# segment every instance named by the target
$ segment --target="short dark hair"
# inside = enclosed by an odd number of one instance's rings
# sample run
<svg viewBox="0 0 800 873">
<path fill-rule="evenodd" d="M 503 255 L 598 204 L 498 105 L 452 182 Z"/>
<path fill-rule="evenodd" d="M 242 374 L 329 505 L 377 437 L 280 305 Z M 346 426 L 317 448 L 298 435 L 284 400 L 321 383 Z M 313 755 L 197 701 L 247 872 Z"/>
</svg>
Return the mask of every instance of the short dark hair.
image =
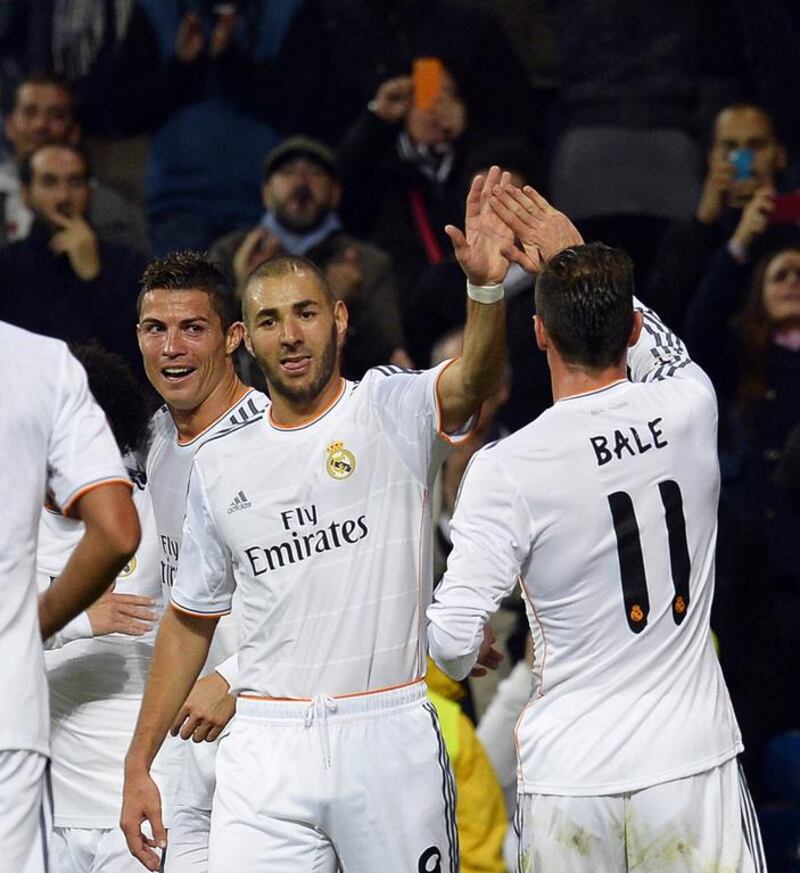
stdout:
<svg viewBox="0 0 800 873">
<path fill-rule="evenodd" d="M 537 314 L 565 362 L 594 371 L 601 370 L 618 363 L 628 344 L 633 323 L 633 264 L 626 252 L 598 243 L 591 243 L 565 249 L 548 262 L 537 279 L 535 294 Z"/>
<path fill-rule="evenodd" d="M 73 117 L 76 117 L 77 109 L 77 94 L 67 79 L 51 71 L 37 71 L 26 76 L 16 84 L 12 92 L 10 104 L 4 108 L 8 111 L 12 111 L 16 108 L 21 90 L 24 86 L 30 85 L 49 86 L 59 89 L 69 96 L 71 103 L 71 110 Z"/>
<path fill-rule="evenodd" d="M 117 354 L 109 351 L 94 340 L 87 343 L 70 345 L 71 351 L 86 370 L 90 390 L 107 417 L 117 444 L 121 451 L 143 449 L 147 435 L 150 410 L 144 391 L 127 363 Z"/>
<path fill-rule="evenodd" d="M 197 290 L 205 293 L 209 296 L 212 307 L 219 317 L 223 332 L 227 332 L 231 325 L 238 320 L 233 290 L 230 284 L 220 269 L 209 259 L 207 254 L 191 250 L 170 252 L 164 257 L 151 260 L 146 268 L 141 280 L 141 290 L 137 300 L 137 315 L 141 316 L 142 303 L 145 295 L 155 290 L 186 291 Z"/>
<path fill-rule="evenodd" d="M 53 148 L 63 149 L 71 152 L 80 158 L 83 164 L 87 181 L 91 175 L 91 170 L 88 156 L 82 148 L 74 144 L 57 142 L 49 142 L 41 145 L 23 157 L 19 165 L 18 174 L 21 185 L 28 187 L 33 183 L 33 162 L 36 156 L 44 149 Z"/>
<path fill-rule="evenodd" d="M 285 255 L 268 260 L 254 269 L 247 279 L 246 288 L 253 281 L 261 279 L 272 279 L 303 272 L 311 275 L 320 289 L 332 304 L 336 302 L 336 297 L 327 279 L 318 266 L 308 259 L 301 256 L 291 255 Z"/>
</svg>

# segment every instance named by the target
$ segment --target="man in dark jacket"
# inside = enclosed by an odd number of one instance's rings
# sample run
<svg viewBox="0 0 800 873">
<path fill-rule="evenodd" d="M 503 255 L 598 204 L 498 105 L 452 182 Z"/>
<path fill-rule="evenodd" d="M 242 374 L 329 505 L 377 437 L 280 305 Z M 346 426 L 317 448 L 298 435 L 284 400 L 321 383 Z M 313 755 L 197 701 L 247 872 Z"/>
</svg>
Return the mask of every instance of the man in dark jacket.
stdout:
<svg viewBox="0 0 800 873">
<path fill-rule="evenodd" d="M 337 297 L 346 303 L 350 316 L 344 366 L 348 378 L 359 379 L 369 367 L 384 363 L 411 364 L 403 348 L 403 336 L 391 260 L 385 252 L 345 233 L 337 212 L 342 190 L 338 177 L 333 152 L 324 143 L 297 135 L 286 140 L 267 155 L 265 162 L 262 195 L 265 212 L 260 223 L 253 229 L 230 232 L 216 242 L 210 255 L 227 270 L 240 290 L 255 267 L 278 254 L 303 255 L 323 270 Z"/>
<path fill-rule="evenodd" d="M 23 328 L 73 342 L 83 342 L 94 338 L 107 348 L 120 354 L 140 371 L 135 335 L 137 284 L 144 267 L 144 257 L 132 249 L 100 241 L 87 219 L 91 195 L 86 158 L 76 146 L 62 144 L 42 146 L 24 159 L 20 168 L 23 200 L 35 217 L 28 237 L 0 250 L 0 318 Z"/>
</svg>

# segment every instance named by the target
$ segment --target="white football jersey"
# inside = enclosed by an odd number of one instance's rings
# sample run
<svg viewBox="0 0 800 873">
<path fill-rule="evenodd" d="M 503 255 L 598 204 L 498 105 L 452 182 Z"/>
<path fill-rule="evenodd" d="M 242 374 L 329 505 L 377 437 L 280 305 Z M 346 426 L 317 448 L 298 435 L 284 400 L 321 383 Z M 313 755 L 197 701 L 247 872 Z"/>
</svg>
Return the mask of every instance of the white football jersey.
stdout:
<svg viewBox="0 0 800 873">
<path fill-rule="evenodd" d="M 177 429 L 166 406 L 156 411 L 151 423 L 151 441 L 146 464 L 148 485 L 151 494 L 160 553 L 160 575 L 165 605 L 170 602 L 170 592 L 177 572 L 189 481 L 193 460 L 198 450 L 207 441 L 236 428 L 241 424 L 261 416 L 269 401 L 265 394 L 251 389 L 228 410 L 193 440 L 183 443 L 179 442 Z M 209 672 L 237 651 L 239 638 L 237 628 L 233 619 L 220 622 L 215 633 L 204 674 Z"/>
<path fill-rule="evenodd" d="M 267 414 L 205 444 L 197 455 L 190 485 L 181 561 L 172 594 L 174 606 L 193 614 L 220 615 L 230 610 L 234 589 L 238 589 L 243 640 L 236 692 L 274 697 L 307 698 L 317 694 L 344 695 L 389 688 L 418 680 L 424 674 L 426 651 L 424 611 L 432 593 L 430 489 L 451 439 L 441 434 L 436 382 L 445 365 L 419 374 L 385 366 L 370 370 L 361 383 L 344 382 L 334 402 L 318 417 L 295 428 L 278 427 Z"/>
<path fill-rule="evenodd" d="M 698 773 L 728 760 L 742 749 L 740 735 L 710 637 L 709 618 L 713 589 L 719 483 L 716 397 L 707 376 L 688 358 L 684 345 L 646 308 L 641 338 L 629 354 L 631 381 L 623 380 L 598 391 L 562 399 L 525 428 L 476 454 L 463 481 L 453 521 L 453 548 L 444 580 L 428 613 L 431 653 L 455 675 L 464 675 L 474 663 L 486 619 L 520 578 L 525 593 L 535 648 L 533 695 L 517 726 L 520 790 L 539 794 L 598 795 L 625 792 Z"/>
<path fill-rule="evenodd" d="M 42 643 L 38 621 L 35 564 L 39 516 L 49 488 L 54 502 L 67 514 L 77 498 L 88 489 L 111 481 L 129 482 L 105 416 L 90 394 L 85 372 L 61 341 L 42 337 L 0 322 L 0 456 L 4 459 L 0 471 L 0 583 L 2 602 L 0 617 L 0 698 L 8 703 L 8 711 L 0 722 L 0 750 L 20 749 L 48 754 L 49 723 Z"/>
<path fill-rule="evenodd" d="M 44 652 L 50 695 L 51 757 L 54 823 L 57 827 L 114 828 L 119 820 L 123 780 L 123 762 L 136 722 L 155 640 L 155 630 L 139 637 L 113 634 L 92 638 L 90 625 L 88 638 L 71 641 L 59 649 Z M 158 546 L 149 495 L 142 472 L 134 464 L 136 459 L 129 455 L 125 460 L 134 488 L 133 498 L 141 521 L 142 535 L 139 550 L 117 577 L 114 592 L 154 598 L 154 611 L 160 610 L 161 593 Z M 41 592 L 60 574 L 84 529 L 79 520 L 67 519 L 45 508 L 40 518 L 37 554 L 37 583 Z M 164 777 L 156 764 L 156 777 Z"/>
</svg>

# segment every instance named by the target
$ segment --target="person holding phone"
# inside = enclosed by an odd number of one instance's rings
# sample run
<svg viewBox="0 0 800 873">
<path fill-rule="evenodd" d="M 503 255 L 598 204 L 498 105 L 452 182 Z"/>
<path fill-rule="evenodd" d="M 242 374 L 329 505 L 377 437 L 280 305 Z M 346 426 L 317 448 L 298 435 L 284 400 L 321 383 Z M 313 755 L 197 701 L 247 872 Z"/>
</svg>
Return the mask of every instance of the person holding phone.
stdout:
<svg viewBox="0 0 800 873">
<path fill-rule="evenodd" d="M 340 209 L 345 226 L 391 254 L 402 302 L 409 303 L 408 293 L 426 269 L 445 260 L 450 248 L 443 227 L 459 218 L 464 187 L 463 171 L 468 155 L 479 136 L 473 128 L 468 105 L 455 74 L 437 58 L 418 58 L 407 75 L 387 79 L 379 86 L 367 109 L 346 133 L 337 154 L 344 194 Z"/>
<path fill-rule="evenodd" d="M 779 138 L 773 119 L 766 110 L 756 104 L 742 103 L 724 107 L 715 119 L 707 156 L 708 167 L 701 196 L 694 216 L 687 221 L 674 223 L 661 241 L 655 262 L 647 281 L 647 296 L 658 309 L 667 324 L 681 325 L 692 296 L 714 252 L 727 243 L 731 256 L 741 261 L 756 260 L 768 248 L 772 248 L 787 236 L 787 228 L 769 228 L 768 217 L 781 175 L 787 164 L 786 150 Z"/>
</svg>

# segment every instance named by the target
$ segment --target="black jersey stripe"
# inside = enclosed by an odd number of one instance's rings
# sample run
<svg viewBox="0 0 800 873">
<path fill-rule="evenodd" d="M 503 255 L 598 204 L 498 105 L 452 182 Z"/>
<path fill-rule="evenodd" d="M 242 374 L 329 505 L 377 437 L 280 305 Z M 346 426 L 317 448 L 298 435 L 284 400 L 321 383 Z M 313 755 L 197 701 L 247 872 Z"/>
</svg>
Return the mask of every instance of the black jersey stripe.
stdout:
<svg viewBox="0 0 800 873">
<path fill-rule="evenodd" d="M 245 428 L 263 420 L 264 416 L 263 411 L 257 415 L 253 417 L 235 424 L 206 439 L 198 449 L 198 451 L 213 441 L 229 436 L 232 434 L 237 433 Z"/>
</svg>

